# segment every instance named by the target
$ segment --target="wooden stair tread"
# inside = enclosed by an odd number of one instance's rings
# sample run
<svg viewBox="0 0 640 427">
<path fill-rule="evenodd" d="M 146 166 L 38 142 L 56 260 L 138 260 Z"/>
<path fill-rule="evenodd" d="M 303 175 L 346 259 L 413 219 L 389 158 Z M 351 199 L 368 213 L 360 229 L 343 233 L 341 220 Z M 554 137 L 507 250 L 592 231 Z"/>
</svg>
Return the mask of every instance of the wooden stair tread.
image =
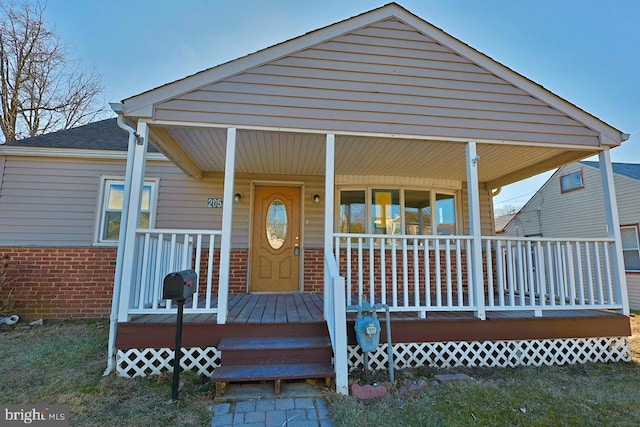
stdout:
<svg viewBox="0 0 640 427">
<path fill-rule="evenodd" d="M 299 363 L 295 364 L 279 364 L 257 365 L 243 365 L 221 366 L 215 369 L 211 377 L 211 381 L 222 382 L 234 382 L 287 379 L 328 378 L 334 377 L 335 373 L 332 365 L 328 363 Z"/>
<path fill-rule="evenodd" d="M 325 336 L 313 336 L 311 337 L 273 337 L 251 338 L 226 338 L 221 341 L 218 347 L 219 351 L 231 350 L 232 351 L 256 351 L 277 349 L 282 350 L 305 349 L 330 347 L 331 345 L 329 338 Z"/>
</svg>

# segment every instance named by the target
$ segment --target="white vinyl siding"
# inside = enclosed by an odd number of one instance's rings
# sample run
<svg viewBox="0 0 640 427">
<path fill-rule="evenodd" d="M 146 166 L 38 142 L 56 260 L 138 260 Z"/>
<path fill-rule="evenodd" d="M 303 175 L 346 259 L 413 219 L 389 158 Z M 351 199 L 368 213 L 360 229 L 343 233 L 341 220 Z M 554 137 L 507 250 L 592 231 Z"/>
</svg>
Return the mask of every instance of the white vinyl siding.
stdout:
<svg viewBox="0 0 640 427">
<path fill-rule="evenodd" d="M 259 126 L 268 126 L 354 132 L 367 132 L 482 139 L 598 145 L 598 134 L 477 65 L 397 19 L 388 19 L 235 75 L 156 105 L 154 118 L 161 120 L 177 120 Z"/>
</svg>

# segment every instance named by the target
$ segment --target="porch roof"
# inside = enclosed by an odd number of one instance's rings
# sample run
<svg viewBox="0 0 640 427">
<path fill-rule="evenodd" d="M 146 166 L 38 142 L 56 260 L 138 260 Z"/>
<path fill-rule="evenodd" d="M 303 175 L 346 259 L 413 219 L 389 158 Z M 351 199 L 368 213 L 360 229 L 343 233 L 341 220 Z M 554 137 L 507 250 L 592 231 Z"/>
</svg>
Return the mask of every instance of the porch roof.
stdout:
<svg viewBox="0 0 640 427">
<path fill-rule="evenodd" d="M 440 179 L 465 180 L 464 141 L 473 140 L 479 143 L 479 181 L 492 189 L 595 154 L 604 147 L 616 147 L 626 138 L 623 133 L 434 26 L 392 2 L 384 6 L 271 47 L 124 100 L 125 116 L 132 120 L 146 120 L 150 123 L 151 139 L 159 149 L 192 176 L 223 171 L 226 126 L 240 129 L 236 172 L 322 175 L 324 171 L 324 133 L 336 133 L 336 174 L 436 177 Z"/>
</svg>

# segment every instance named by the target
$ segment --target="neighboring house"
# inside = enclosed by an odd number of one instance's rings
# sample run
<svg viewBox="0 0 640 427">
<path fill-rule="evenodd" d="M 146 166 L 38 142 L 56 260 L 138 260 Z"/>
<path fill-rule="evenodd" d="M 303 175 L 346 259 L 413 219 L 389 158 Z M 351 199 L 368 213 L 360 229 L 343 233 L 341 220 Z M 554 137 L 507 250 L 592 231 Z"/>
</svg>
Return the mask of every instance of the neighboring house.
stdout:
<svg viewBox="0 0 640 427">
<path fill-rule="evenodd" d="M 353 332 L 355 306 L 367 301 L 390 306 L 396 366 L 497 366 L 630 360 L 628 307 L 616 213 L 615 198 L 602 196 L 611 232 L 590 242 L 608 255 L 593 262 L 598 277 L 589 276 L 598 298 L 569 299 L 563 293 L 571 265 L 565 255 L 566 241 L 556 241 L 544 265 L 522 262 L 522 251 L 503 250 L 537 245 L 536 240 L 514 242 L 496 236 L 491 197 L 499 187 L 595 154 L 605 164 L 600 177 L 613 193 L 609 150 L 621 144 L 628 136 L 393 3 L 132 97 L 112 106 L 129 135 L 126 171 L 120 154 L 115 161 L 22 157 L 22 170 L 10 169 L 14 155 L 2 148 L 6 184 L 0 192 L 0 212 L 13 211 L 0 225 L 13 233 L 0 241 L 4 247 L 55 252 L 61 246 L 82 246 L 88 254 L 101 249 L 119 229 L 110 343 L 119 375 L 148 375 L 171 367 L 176 306 L 162 299 L 163 277 L 172 271 L 193 268 L 199 276 L 198 293 L 185 303 L 184 367 L 213 375 L 221 384 L 238 376 L 238 349 L 260 336 L 280 346 L 268 354 L 286 364 L 288 376 L 335 376 L 337 392 L 347 393 L 347 370 L 364 362 Z M 38 189 L 5 202 L 5 189 L 23 173 L 29 182 L 41 180 L 51 205 L 64 204 L 57 214 L 38 216 L 42 207 Z M 329 341 L 329 351 L 316 372 L 306 364 L 305 343 Z M 122 196 L 122 211 L 100 207 L 109 190 Z M 387 359 L 384 345 L 368 357 L 372 368 L 384 368 Z M 151 142 L 169 161 L 146 152 Z M 126 184 L 106 182 L 106 175 L 122 178 L 124 172 Z M 91 278 L 73 276 L 91 290 Z M 78 226 L 85 233 L 68 242 Z M 112 247 L 105 258 L 113 263 L 115 252 Z M 18 184 L 11 194 L 22 194 Z M 79 178 L 89 173 L 88 184 Z"/>
<path fill-rule="evenodd" d="M 603 201 L 603 190 L 599 163 L 592 161 L 579 161 L 559 168 L 510 221 L 504 228 L 505 235 L 521 237 L 562 238 L 602 238 L 608 235 L 605 207 Z M 640 311 L 640 243 L 639 238 L 640 216 L 640 164 L 620 163 L 612 163 L 613 170 L 625 268 L 630 308 Z"/>
</svg>

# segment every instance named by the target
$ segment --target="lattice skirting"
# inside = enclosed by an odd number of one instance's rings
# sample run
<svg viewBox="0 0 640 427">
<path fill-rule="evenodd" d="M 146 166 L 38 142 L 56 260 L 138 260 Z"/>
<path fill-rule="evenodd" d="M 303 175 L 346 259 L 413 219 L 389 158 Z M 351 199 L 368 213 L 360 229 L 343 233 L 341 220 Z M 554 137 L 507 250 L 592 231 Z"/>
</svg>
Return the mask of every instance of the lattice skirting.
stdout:
<svg viewBox="0 0 640 427">
<path fill-rule="evenodd" d="M 118 350 L 116 357 L 116 368 L 119 376 L 130 378 L 140 376 L 157 375 L 164 371 L 173 371 L 173 365 L 174 353 L 173 349 L 167 348 L 153 349 L 155 348 L 138 349 Z M 197 347 L 182 348 L 182 356 L 180 360 L 180 364 L 183 370 L 196 372 L 196 373 L 209 376 L 216 367 L 220 366 L 220 352 L 214 347 L 201 348 Z"/>
<path fill-rule="evenodd" d="M 609 337 L 607 338 L 589 338 L 533 340 L 452 342 L 400 343 L 393 345 L 394 368 L 399 369 L 425 366 L 437 368 L 444 368 L 465 366 L 472 367 L 503 367 L 577 364 L 591 362 L 631 362 L 630 340 L 626 337 Z M 369 368 L 375 370 L 386 370 L 388 361 L 387 344 L 381 344 L 376 351 L 368 354 Z M 350 370 L 363 365 L 363 356 L 359 346 L 348 346 Z"/>
<path fill-rule="evenodd" d="M 629 337 L 609 337 L 601 338 L 495 341 L 407 343 L 394 343 L 394 368 L 399 369 L 426 366 L 440 368 L 467 366 L 472 367 L 510 367 L 528 365 L 534 366 L 576 364 L 591 362 L 628 362 L 632 360 Z M 157 375 L 164 371 L 173 371 L 174 350 L 167 348 L 117 350 L 117 375 L 129 378 L 139 376 Z M 220 365 L 220 353 L 215 347 L 199 348 L 182 348 L 181 368 L 208 376 Z M 369 368 L 375 370 L 387 370 L 387 344 L 381 344 L 376 351 L 369 354 Z M 363 365 L 363 356 L 359 346 L 348 346 L 349 368 L 354 369 Z"/>
</svg>

